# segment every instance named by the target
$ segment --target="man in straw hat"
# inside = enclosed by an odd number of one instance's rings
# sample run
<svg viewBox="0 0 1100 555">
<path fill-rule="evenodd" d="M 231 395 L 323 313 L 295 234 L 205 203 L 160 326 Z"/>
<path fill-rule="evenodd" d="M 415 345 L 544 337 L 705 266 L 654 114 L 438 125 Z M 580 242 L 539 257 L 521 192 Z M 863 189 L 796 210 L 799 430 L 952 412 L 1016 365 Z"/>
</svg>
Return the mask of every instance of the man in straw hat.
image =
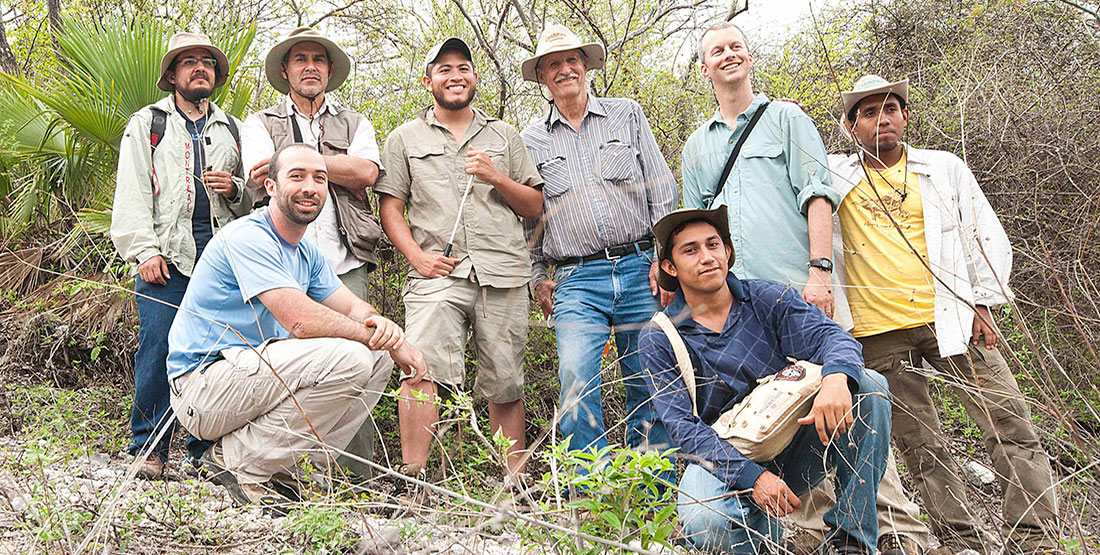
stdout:
<svg viewBox="0 0 1100 555">
<path fill-rule="evenodd" d="M 242 155 L 251 187 L 261 187 L 268 174 L 268 161 L 276 149 L 291 143 L 303 143 L 315 148 L 324 156 L 328 170 L 330 194 L 319 216 L 307 229 L 306 239 L 318 247 L 345 285 L 360 298 L 368 298 L 368 273 L 376 266 L 375 247 L 383 232 L 369 204 L 368 194 L 382 171 L 374 128 L 364 116 L 344 106 L 332 94 L 348 77 L 351 67 L 350 57 L 335 43 L 309 27 L 294 30 L 266 53 L 264 69 L 267 79 L 274 89 L 288 96 L 271 107 L 250 115 L 245 121 L 242 132 L 244 148 Z M 362 431 L 350 444 L 348 451 L 360 457 L 369 458 L 373 455 L 374 421 L 368 418 Z M 340 463 L 360 477 L 370 477 L 368 466 L 350 458 L 343 458 Z"/>
<path fill-rule="evenodd" d="M 889 444 L 890 406 L 883 376 L 863 368 L 858 342 L 790 287 L 775 281 L 737 278 L 728 271 L 736 259 L 725 205 L 712 210 L 680 209 L 655 224 L 662 287 L 676 291 L 675 299 L 663 313 L 672 322 L 668 333 L 653 321 L 640 332 L 641 356 L 653 403 L 674 444 L 690 461 L 679 484 L 678 510 L 685 537 L 698 549 L 738 553 L 779 553 L 782 528 L 778 520 L 800 505 L 799 498 L 831 471 L 837 473 L 838 501 L 825 516 L 831 528 L 818 554 L 874 554 L 878 533 L 874 499 L 885 468 Z M 772 460 L 762 464 L 749 459 L 711 428 L 721 414 L 750 394 L 762 378 L 773 376 L 775 380 L 796 380 L 805 375 L 804 368 L 789 365 L 792 358 L 821 365 L 821 384 L 810 411 L 788 445 Z M 687 390 L 670 335 L 678 334 L 692 362 L 696 386 Z"/>
<path fill-rule="evenodd" d="M 588 70 L 603 68 L 606 54 L 600 44 L 584 43 L 566 27 L 550 23 L 541 35 L 534 56 L 522 62 L 522 77 L 545 86 L 551 100 L 549 113 L 532 121 L 521 133 L 528 150 L 544 180 L 545 211 L 538 226 L 531 225 L 534 293 L 545 315 L 553 320 L 558 344 L 561 415 L 558 428 L 574 449 L 598 449 L 608 445 L 601 399 L 601 363 L 612 328 L 626 390 L 626 443 L 633 447 L 646 445 L 667 449 L 668 437 L 648 401 L 636 354 L 638 329 L 660 308 L 651 226 L 678 205 L 678 189 L 639 104 L 631 99 L 598 97 L 589 92 L 585 78 Z M 547 274 L 550 267 L 556 268 L 553 277 Z"/>
<path fill-rule="evenodd" d="M 168 365 L 172 404 L 182 424 L 196 436 L 217 442 L 201 456 L 209 478 L 226 487 L 237 503 L 259 505 L 269 512 L 284 513 L 297 495 L 298 461 L 306 457 L 318 472 L 333 471 L 331 449 L 343 449 L 370 414 L 391 377 L 394 361 L 411 374 L 424 374 L 423 355 L 405 339 L 402 329 L 343 285 L 315 245 L 303 239 L 309 223 L 317 218 L 329 192 L 324 158 L 310 146 L 290 143 L 272 155 L 265 187 L 272 200 L 270 206 L 232 223 L 213 238 L 208 253 L 195 268 L 195 285 L 185 294 L 180 312 L 171 327 Z"/>
<path fill-rule="evenodd" d="M 1029 408 L 1008 365 L 997 349 L 999 337 L 990 309 L 1010 302 L 1012 294 L 1008 286 L 1013 252 L 1007 236 L 969 168 L 953 153 L 913 148 L 902 141 L 909 116 L 908 80 L 891 82 L 872 74 L 859 79 L 852 91 L 842 92 L 845 125 L 857 148 L 857 153 L 829 158 L 835 182 L 843 200 L 837 212 L 837 242 L 843 244 L 844 255 L 837 263 L 838 279 L 847 286 L 854 335 L 862 344 L 867 366 L 882 370 L 895 398 L 894 439 L 928 511 L 935 533 L 950 546 L 991 553 L 993 546 L 983 543 L 974 508 L 957 466 L 941 439 L 942 433 L 925 371 L 915 371 L 924 359 L 953 387 L 967 413 L 980 427 L 1004 495 L 1004 533 L 1010 553 L 1057 550 L 1057 503 L 1048 458 L 1032 425 Z"/>
<path fill-rule="evenodd" d="M 170 407 L 165 361 L 168 354 L 168 331 L 189 282 L 193 268 L 215 231 L 227 222 L 251 211 L 251 196 L 244 187 L 236 120 L 208 99 L 216 89 L 226 84 L 229 68 L 227 57 L 204 35 L 179 32 L 170 38 L 167 52 L 162 58 L 157 88 L 171 94 L 131 116 L 120 144 L 117 181 L 112 214 L 111 237 L 121 256 L 132 265 L 135 275 L 135 295 L 139 318 L 139 344 L 135 359 L 135 390 L 131 424 L 133 439 L 128 451 L 143 460 L 138 475 L 152 480 L 163 477 L 174 423 Z M 206 446 L 192 437 L 187 442 L 192 460 L 201 455 Z"/>
<path fill-rule="evenodd" d="M 542 210 L 542 181 L 515 128 L 472 107 L 478 79 L 469 46 L 460 38 L 449 38 L 431 48 L 424 61 L 423 85 L 432 95 L 433 103 L 388 135 L 383 156 L 389 171 L 377 184 L 383 227 L 392 242 L 411 263 L 404 291 L 406 326 L 411 341 L 424 349 L 429 371 L 426 379 L 404 379 L 398 406 L 404 471 L 412 476 L 424 470 L 439 414 L 434 396 L 461 388 L 465 379 L 464 352 L 470 334 L 478 365 L 474 389 L 488 400 L 490 435 L 499 431 L 513 442 L 508 455 L 508 470 L 522 473 L 525 440 L 523 367 L 528 327 L 527 285 L 532 271 L 520 218 L 538 218 Z M 425 400 L 413 400 L 416 391 Z"/>
</svg>

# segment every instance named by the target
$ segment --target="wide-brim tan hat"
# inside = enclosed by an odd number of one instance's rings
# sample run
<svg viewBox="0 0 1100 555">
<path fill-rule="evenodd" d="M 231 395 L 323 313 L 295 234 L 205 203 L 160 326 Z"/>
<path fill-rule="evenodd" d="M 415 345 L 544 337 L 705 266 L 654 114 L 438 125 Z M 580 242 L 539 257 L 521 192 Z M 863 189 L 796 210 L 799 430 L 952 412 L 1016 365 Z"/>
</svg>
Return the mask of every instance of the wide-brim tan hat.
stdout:
<svg viewBox="0 0 1100 555">
<path fill-rule="evenodd" d="M 603 46 L 597 43 L 582 43 L 579 37 L 563 25 L 557 24 L 549 24 L 540 35 L 534 56 L 522 61 L 521 68 L 523 79 L 534 82 L 538 82 L 536 67 L 539 59 L 548 54 L 576 49 L 583 50 L 587 58 L 587 69 L 602 69 L 605 64 L 606 54 Z"/>
<path fill-rule="evenodd" d="M 441 53 L 450 50 L 457 50 L 463 54 L 467 59 L 473 63 L 472 52 L 469 46 L 463 39 L 456 37 L 450 37 L 437 44 L 431 48 L 425 57 L 423 64 L 426 71 L 428 66 L 436 61 Z"/>
<path fill-rule="evenodd" d="M 167 78 L 168 69 L 177 56 L 182 52 L 194 48 L 206 48 L 217 61 L 215 72 L 214 89 L 218 88 L 225 84 L 228 78 L 229 64 L 227 57 L 221 50 L 212 44 L 209 37 L 203 34 L 187 33 L 180 32 L 171 36 L 168 45 L 168 50 L 162 58 L 160 66 L 160 77 L 157 83 L 157 88 L 166 92 L 174 92 L 174 86 Z"/>
<path fill-rule="evenodd" d="M 671 234 L 683 223 L 694 220 L 702 220 L 712 224 L 718 231 L 724 244 L 731 247 L 728 263 L 732 267 L 735 257 L 729 231 L 728 208 L 724 204 L 712 209 L 678 209 L 661 218 L 653 227 L 654 236 L 657 243 L 657 254 L 659 260 L 670 259 L 670 253 L 667 248 Z M 677 279 L 669 274 L 659 265 L 658 283 L 663 290 L 674 291 L 678 289 L 680 285 Z"/>
<path fill-rule="evenodd" d="M 848 115 L 854 107 L 858 105 L 861 100 L 869 96 L 885 93 L 892 93 L 901 98 L 904 103 L 908 104 L 909 79 L 905 79 L 895 82 L 890 82 L 880 76 L 871 74 L 861 77 L 854 86 L 852 91 L 842 91 L 843 110 L 844 118 Z"/>
<path fill-rule="evenodd" d="M 290 91 L 290 83 L 282 74 L 282 66 L 283 58 L 294 45 L 304 42 L 314 42 L 320 44 L 326 51 L 333 68 L 325 91 L 329 92 L 339 88 L 350 74 L 351 66 L 351 61 L 348 55 L 333 41 L 323 36 L 313 28 L 307 27 L 299 27 L 289 33 L 287 37 L 270 48 L 265 57 L 265 72 L 268 82 L 279 92 L 287 95 Z"/>
</svg>

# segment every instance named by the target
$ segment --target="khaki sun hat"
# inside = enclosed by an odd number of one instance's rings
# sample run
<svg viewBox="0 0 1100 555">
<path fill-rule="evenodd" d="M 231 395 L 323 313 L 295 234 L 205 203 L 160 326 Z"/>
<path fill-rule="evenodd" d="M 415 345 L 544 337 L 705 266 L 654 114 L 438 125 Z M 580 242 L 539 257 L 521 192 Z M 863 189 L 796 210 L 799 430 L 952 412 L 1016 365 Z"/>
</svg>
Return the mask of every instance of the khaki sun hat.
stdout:
<svg viewBox="0 0 1100 555">
<path fill-rule="evenodd" d="M 547 54 L 578 49 L 583 50 L 587 58 L 587 65 L 589 69 L 600 69 L 604 67 L 606 55 L 603 46 L 597 43 L 582 43 L 578 36 L 561 24 L 548 24 L 540 36 L 534 56 L 523 61 L 521 67 L 522 76 L 526 81 L 538 82 L 536 67 L 539 59 Z"/>
<path fill-rule="evenodd" d="M 908 104 L 908 92 L 909 80 L 905 79 L 895 82 L 889 82 L 879 75 L 866 75 L 859 79 L 851 91 L 842 91 L 843 112 L 845 118 L 862 99 L 876 94 L 891 93 L 901 98 L 904 104 Z"/>
<path fill-rule="evenodd" d="M 351 61 L 347 54 L 333 41 L 323 36 L 313 28 L 307 27 L 299 27 L 289 33 L 287 37 L 272 47 L 266 55 L 264 67 L 268 82 L 280 93 L 287 94 L 291 91 L 289 82 L 282 74 L 282 66 L 283 58 L 294 45 L 304 42 L 316 42 L 326 49 L 332 69 L 326 89 L 327 93 L 340 87 L 349 75 L 351 68 Z"/>
<path fill-rule="evenodd" d="M 168 50 L 162 58 L 160 66 L 160 77 L 157 83 L 157 88 L 166 92 L 174 92 L 174 85 L 167 79 L 167 72 L 172 63 L 181 52 L 194 48 L 206 48 L 216 60 L 215 75 L 213 87 L 218 88 L 226 83 L 229 70 L 229 63 L 227 58 L 221 50 L 212 44 L 209 37 L 203 34 L 187 33 L 182 32 L 173 34 L 170 38 L 168 44 Z"/>
<path fill-rule="evenodd" d="M 472 52 L 469 46 L 463 39 L 456 37 L 450 37 L 437 44 L 430 49 L 424 60 L 424 67 L 427 71 L 427 67 L 438 59 L 440 53 L 450 49 L 458 50 L 465 55 L 467 59 L 473 63 Z"/>
<path fill-rule="evenodd" d="M 659 260 L 671 259 L 671 254 L 667 248 L 671 234 L 682 224 L 692 220 L 702 220 L 712 224 L 718 231 L 723 243 L 731 247 L 728 263 L 732 267 L 735 257 L 729 231 L 729 223 L 727 206 L 723 204 L 716 208 L 708 210 L 702 209 L 678 209 L 661 218 L 653 227 L 654 236 L 657 243 L 657 252 Z M 670 275 L 659 265 L 658 285 L 666 291 L 674 291 L 678 289 L 679 285 L 678 279 Z"/>
</svg>

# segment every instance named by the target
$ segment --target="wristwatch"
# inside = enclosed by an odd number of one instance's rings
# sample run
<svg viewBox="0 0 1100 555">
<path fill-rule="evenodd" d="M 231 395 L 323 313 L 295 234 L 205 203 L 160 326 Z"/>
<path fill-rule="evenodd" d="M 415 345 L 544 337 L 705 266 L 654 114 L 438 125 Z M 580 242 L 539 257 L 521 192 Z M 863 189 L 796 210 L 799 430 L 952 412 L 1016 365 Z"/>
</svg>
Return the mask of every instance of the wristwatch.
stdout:
<svg viewBox="0 0 1100 555">
<path fill-rule="evenodd" d="M 808 267 L 817 268 L 824 271 L 832 273 L 834 266 L 832 262 L 829 258 L 817 258 L 809 261 L 807 265 Z"/>
</svg>

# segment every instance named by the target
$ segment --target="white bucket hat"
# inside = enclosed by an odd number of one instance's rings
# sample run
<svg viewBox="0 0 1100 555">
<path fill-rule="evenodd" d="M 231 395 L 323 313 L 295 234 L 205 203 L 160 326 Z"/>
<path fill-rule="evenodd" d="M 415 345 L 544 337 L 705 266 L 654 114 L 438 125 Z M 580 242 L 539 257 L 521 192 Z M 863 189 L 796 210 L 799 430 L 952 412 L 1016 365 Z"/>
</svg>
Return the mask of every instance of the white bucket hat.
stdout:
<svg viewBox="0 0 1100 555">
<path fill-rule="evenodd" d="M 289 82 L 282 74 L 282 64 L 283 58 L 295 44 L 305 42 L 314 42 L 323 46 L 333 67 L 325 91 L 329 92 L 339 88 L 349 75 L 351 67 L 351 61 L 347 54 L 333 41 L 323 36 L 313 28 L 307 27 L 300 27 L 290 32 L 286 38 L 271 47 L 265 57 L 265 62 L 264 66 L 267 79 L 272 86 L 280 93 L 289 94 L 290 88 Z"/>
<path fill-rule="evenodd" d="M 536 68 L 539 59 L 547 54 L 578 49 L 584 51 L 587 58 L 587 65 L 589 69 L 600 69 L 604 67 L 606 55 L 603 46 L 597 43 L 582 43 L 578 36 L 561 24 L 548 24 L 540 36 L 534 56 L 523 61 L 521 67 L 522 76 L 526 81 L 538 82 Z"/>
<path fill-rule="evenodd" d="M 168 93 L 174 91 L 174 85 L 168 81 L 167 72 L 172 63 L 181 52 L 194 48 L 205 48 L 210 52 L 217 62 L 213 87 L 216 89 L 224 85 L 227 80 L 229 69 L 229 63 L 227 57 L 222 51 L 212 44 L 208 35 L 182 32 L 173 34 L 170 38 L 168 44 L 168 50 L 162 58 L 160 66 L 160 77 L 157 83 L 157 88 Z"/>
<path fill-rule="evenodd" d="M 860 78 L 851 91 L 842 91 L 843 110 L 843 117 L 846 118 L 853 108 L 858 105 L 861 100 L 869 96 L 884 93 L 893 93 L 902 99 L 903 103 L 908 104 L 908 92 L 909 80 L 905 79 L 895 82 L 889 82 L 880 76 L 871 74 Z"/>
</svg>

